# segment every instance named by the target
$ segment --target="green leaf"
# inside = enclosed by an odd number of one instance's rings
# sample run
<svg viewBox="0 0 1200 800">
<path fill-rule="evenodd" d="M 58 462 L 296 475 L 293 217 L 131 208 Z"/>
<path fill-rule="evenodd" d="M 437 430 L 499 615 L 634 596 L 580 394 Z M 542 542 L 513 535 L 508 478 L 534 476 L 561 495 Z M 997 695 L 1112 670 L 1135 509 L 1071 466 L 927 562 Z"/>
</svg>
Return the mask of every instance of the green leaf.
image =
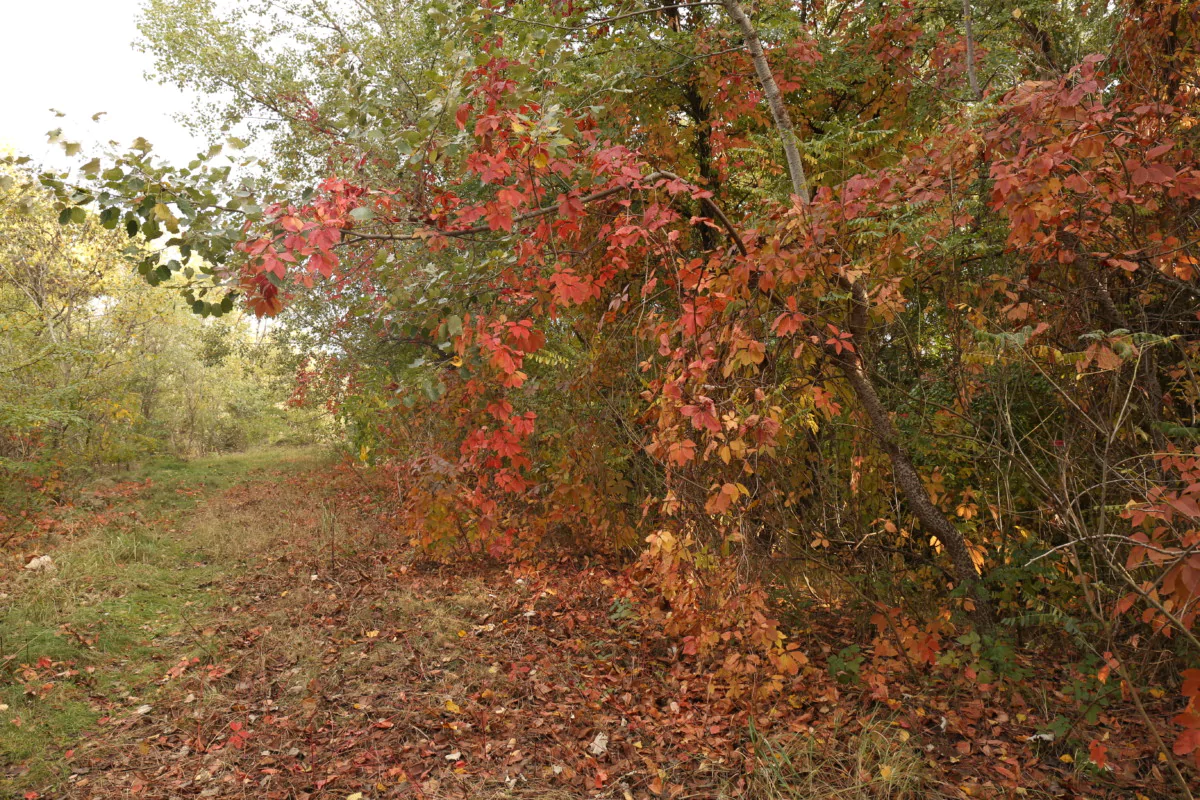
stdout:
<svg viewBox="0 0 1200 800">
<path fill-rule="evenodd" d="M 350 216 L 356 220 L 365 222 L 374 218 L 374 212 L 370 207 L 361 206 L 351 211 Z"/>
</svg>

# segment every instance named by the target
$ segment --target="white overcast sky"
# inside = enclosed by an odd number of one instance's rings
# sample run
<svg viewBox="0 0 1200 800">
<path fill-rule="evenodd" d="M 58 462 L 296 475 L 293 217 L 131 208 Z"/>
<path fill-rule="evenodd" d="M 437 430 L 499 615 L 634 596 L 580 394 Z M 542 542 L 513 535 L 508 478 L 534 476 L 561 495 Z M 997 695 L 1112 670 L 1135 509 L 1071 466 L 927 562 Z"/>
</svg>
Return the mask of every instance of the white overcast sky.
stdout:
<svg viewBox="0 0 1200 800">
<path fill-rule="evenodd" d="M 205 144 L 195 140 L 171 116 L 187 112 L 193 105 L 191 96 L 171 85 L 161 86 L 143 76 L 152 68 L 152 57 L 133 50 L 131 44 L 138 36 L 136 21 L 142 0 L 0 0 L 0 26 L 5 31 L 0 53 L 0 150 L 13 149 L 58 168 L 67 164 L 60 147 L 47 142 L 46 132 L 61 126 L 64 138 L 85 143 L 84 152 L 95 156 L 95 145 L 113 139 L 126 146 L 141 135 L 151 142 L 157 154 L 176 163 L 189 161 Z M 90 119 L 97 112 L 108 112 L 97 123 Z M 58 119 L 51 108 L 67 113 Z"/>
</svg>

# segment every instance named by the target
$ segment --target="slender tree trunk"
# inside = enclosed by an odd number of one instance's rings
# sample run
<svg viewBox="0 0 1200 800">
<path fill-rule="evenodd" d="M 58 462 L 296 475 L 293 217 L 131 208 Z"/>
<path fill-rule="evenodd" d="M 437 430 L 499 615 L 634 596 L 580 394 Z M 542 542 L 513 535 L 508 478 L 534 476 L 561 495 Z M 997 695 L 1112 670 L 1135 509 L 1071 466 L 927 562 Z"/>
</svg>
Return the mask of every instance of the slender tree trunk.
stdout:
<svg viewBox="0 0 1200 800">
<path fill-rule="evenodd" d="M 933 502 L 910 457 L 899 444 L 898 434 L 876 391 L 873 381 L 860 355 L 840 358 L 843 374 L 851 385 L 868 419 L 874 437 L 891 461 L 894 479 L 906 502 L 925 530 L 937 538 L 951 559 L 955 579 L 966 588 L 974 605 L 972 618 L 977 628 L 984 632 L 990 632 L 995 624 L 990 600 L 985 595 L 965 540 L 962 534 Z"/>
<path fill-rule="evenodd" d="M 719 175 L 713 164 L 711 140 L 711 127 L 709 111 L 694 81 L 688 81 L 684 95 L 687 102 L 688 112 L 693 121 L 696 132 L 693 147 L 698 173 L 704 182 L 704 188 L 713 193 L 713 203 L 719 203 L 720 188 Z M 699 239 L 704 250 L 712 250 L 716 246 L 717 234 L 711 227 L 697 226 Z"/>
<path fill-rule="evenodd" d="M 982 96 L 976 70 L 975 57 L 975 45 L 973 32 L 971 0 L 962 0 L 964 29 L 966 50 L 966 67 L 970 91 L 973 100 L 977 101 L 981 100 Z"/>
<path fill-rule="evenodd" d="M 925 529 L 937 538 L 951 559 L 955 579 L 965 587 L 973 602 L 972 618 L 977 628 L 988 633 L 994 628 L 994 611 L 981 583 L 964 536 L 934 503 L 909 455 L 900 444 L 900 438 L 877 391 L 863 352 L 869 323 L 869 298 L 861 284 L 842 278 L 840 284 L 850 292 L 850 310 L 845 324 L 854 337 L 855 353 L 843 352 L 835 356 L 866 415 L 877 443 L 889 456 L 895 481 L 910 508 Z"/>
<path fill-rule="evenodd" d="M 757 31 L 737 0 L 722 0 L 722 4 L 731 18 L 740 28 L 744 43 L 752 58 L 756 73 L 763 90 L 776 126 L 780 133 L 793 191 L 806 204 L 810 202 L 809 190 L 792 122 L 783 100 L 782 96 L 766 58 Z"/>
<path fill-rule="evenodd" d="M 980 631 L 990 632 L 995 624 L 992 606 L 984 591 L 963 535 L 933 502 L 912 460 L 899 444 L 899 437 L 877 392 L 862 355 L 869 319 L 869 299 L 863 285 L 842 277 L 841 283 L 851 294 L 848 329 L 854 336 L 856 353 L 843 353 L 836 357 L 841 370 L 854 391 L 868 418 L 874 437 L 890 459 L 896 484 L 923 527 L 940 541 L 952 561 L 954 576 L 968 591 L 974 604 L 973 619 Z M 789 171 L 795 193 L 806 206 L 811 202 L 790 116 L 775 82 L 755 28 L 736 0 L 721 0 L 728 14 L 740 27 L 776 124 L 782 137 Z"/>
</svg>

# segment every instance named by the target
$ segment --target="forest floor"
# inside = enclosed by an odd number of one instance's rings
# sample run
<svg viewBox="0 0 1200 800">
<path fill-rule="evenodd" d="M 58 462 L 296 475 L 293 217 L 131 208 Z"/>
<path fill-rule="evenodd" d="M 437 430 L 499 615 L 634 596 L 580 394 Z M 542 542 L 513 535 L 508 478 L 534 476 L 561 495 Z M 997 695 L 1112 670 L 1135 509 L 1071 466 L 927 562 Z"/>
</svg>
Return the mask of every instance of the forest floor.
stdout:
<svg viewBox="0 0 1200 800">
<path fill-rule="evenodd" d="M 854 654 L 811 639 L 812 666 L 769 707 L 723 697 L 703 671 L 683 669 L 676 650 L 612 592 L 619 573 L 575 560 L 524 568 L 468 561 L 445 567 L 419 557 L 392 528 L 379 490 L 354 469 L 316 450 L 277 449 L 185 462 L 166 462 L 93 484 L 45 535 L 4 553 L 0 592 L 0 798 L 423 798 L 705 798 L 1136 797 L 1141 791 L 1094 789 L 1096 773 L 1076 751 L 1030 743 L 1042 713 L 1027 703 L 1024 714 L 983 694 L 898 684 L 888 702 L 844 685 Z M 831 643 L 850 633 L 831 617 L 817 638 Z M 35 555 L 50 555 L 53 572 L 22 569 Z M 1136 785 L 1164 785 L 1152 761 Z"/>
</svg>

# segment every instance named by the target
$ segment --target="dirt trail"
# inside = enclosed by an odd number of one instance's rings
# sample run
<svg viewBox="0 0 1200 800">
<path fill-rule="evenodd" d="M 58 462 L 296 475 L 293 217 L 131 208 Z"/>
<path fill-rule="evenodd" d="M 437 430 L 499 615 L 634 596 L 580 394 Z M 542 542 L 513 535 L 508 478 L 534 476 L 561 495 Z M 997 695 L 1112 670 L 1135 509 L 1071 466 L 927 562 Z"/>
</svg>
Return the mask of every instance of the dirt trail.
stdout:
<svg viewBox="0 0 1200 800">
<path fill-rule="evenodd" d="M 621 574 L 576 560 L 517 567 L 468 560 L 439 565 L 413 551 L 392 515 L 390 491 L 360 471 L 309 450 L 202 461 L 107 487 L 106 508 L 74 523 L 74 539 L 50 552 L 58 570 L 6 580 L 0 689 L 0 798 L 423 798 L 621 798 L 905 798 L 987 796 L 987 765 L 1026 770 L 1010 753 L 1028 732 L 995 728 L 990 752 L 965 760 L 963 720 L 941 700 L 908 709 L 861 691 L 852 699 L 825 662 L 832 650 L 809 639 L 813 660 L 787 689 L 764 703 L 727 693 L 708 668 L 689 660 L 620 596 Z M 820 634 L 834 643 L 853 634 L 831 627 Z M 995 714 L 976 698 L 980 715 Z"/>
<path fill-rule="evenodd" d="M 118 485 L 125 504 L 100 516 L 103 532 L 81 530 L 78 542 L 51 553 L 61 569 L 11 586 L 26 617 L 50 594 L 56 594 L 38 619 L 56 649 L 27 648 L 11 662 L 7 735 L 7 787 L 31 797 L 426 797 L 646 797 L 646 786 L 679 796 L 683 784 L 666 780 L 689 761 L 689 744 L 699 760 L 687 766 L 689 789 L 715 795 L 728 765 L 701 760 L 699 738 L 721 745 L 720 730 L 668 697 L 665 683 L 647 696 L 645 680 L 659 680 L 670 659 L 653 655 L 603 589 L 612 577 L 602 570 L 535 570 L 474 566 L 450 568 L 420 561 L 375 506 L 376 494 L 357 472 L 299 454 L 265 470 L 230 469 L 223 489 L 137 482 Z M 12 742 L 36 727 L 40 746 L 33 752 Z M 182 509 L 163 502 L 170 494 L 190 499 Z M 664 747 L 685 755 L 659 765 Z M 665 717 L 676 717 L 677 725 L 638 725 Z"/>
</svg>

